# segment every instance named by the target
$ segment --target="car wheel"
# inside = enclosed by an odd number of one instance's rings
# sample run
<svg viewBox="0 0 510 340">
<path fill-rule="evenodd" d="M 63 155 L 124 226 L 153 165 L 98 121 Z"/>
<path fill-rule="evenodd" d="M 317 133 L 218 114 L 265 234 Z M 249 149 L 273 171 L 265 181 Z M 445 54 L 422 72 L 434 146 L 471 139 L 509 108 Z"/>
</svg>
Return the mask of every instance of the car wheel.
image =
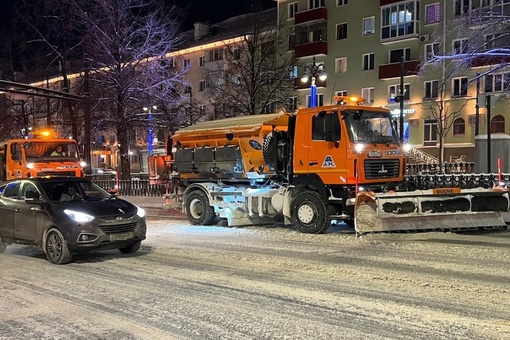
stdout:
<svg viewBox="0 0 510 340">
<path fill-rule="evenodd" d="M 3 240 L 1 234 L 0 237 L 0 253 L 3 253 L 5 251 L 6 245 Z"/>
<path fill-rule="evenodd" d="M 61 232 L 58 229 L 54 228 L 48 231 L 45 239 L 44 250 L 46 254 L 48 261 L 54 264 L 65 264 L 71 261 L 72 256 L 67 245 L 67 242 Z"/>
<path fill-rule="evenodd" d="M 187 197 L 186 202 L 186 209 L 187 217 L 190 222 L 195 225 L 212 225 L 217 223 L 216 215 L 213 208 L 209 204 L 208 198 L 205 193 L 199 190 L 191 192 Z"/>
<path fill-rule="evenodd" d="M 125 254 L 129 254 L 137 252 L 140 248 L 141 244 L 141 241 L 137 241 L 129 246 L 121 248 L 118 248 L 120 252 L 124 253 Z"/>
<path fill-rule="evenodd" d="M 303 233 L 317 233 L 315 234 L 324 233 L 329 227 L 329 221 L 327 209 L 319 193 L 309 190 L 304 190 L 298 193 L 297 193 L 293 200 L 292 207 L 292 220 L 293 224 L 297 230 Z"/>
</svg>

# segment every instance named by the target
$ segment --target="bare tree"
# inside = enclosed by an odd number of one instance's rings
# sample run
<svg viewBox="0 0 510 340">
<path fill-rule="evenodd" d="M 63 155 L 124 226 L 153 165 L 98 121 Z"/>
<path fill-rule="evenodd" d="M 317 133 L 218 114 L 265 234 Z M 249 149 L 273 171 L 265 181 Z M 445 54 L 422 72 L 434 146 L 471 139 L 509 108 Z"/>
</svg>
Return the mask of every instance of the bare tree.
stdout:
<svg viewBox="0 0 510 340">
<path fill-rule="evenodd" d="M 141 115 L 143 106 L 158 105 L 158 120 L 166 119 L 169 124 L 175 124 L 182 118 L 171 114 L 171 109 L 182 99 L 176 88 L 186 86 L 183 76 L 188 69 L 176 67 L 169 55 L 179 42 L 178 23 L 173 17 L 173 9 L 166 9 L 160 0 L 147 1 L 141 0 L 92 0 L 88 9 L 80 8 L 89 28 L 86 38 L 86 48 L 92 64 L 91 78 L 92 88 L 99 101 L 98 109 L 104 113 L 103 123 L 115 129 L 120 149 L 120 160 L 121 176 L 124 180 L 130 177 L 130 166 L 128 156 L 128 128 L 148 117 Z"/>
<path fill-rule="evenodd" d="M 214 66 L 209 66 L 205 72 L 207 88 L 206 94 L 215 108 L 213 119 L 225 116 L 252 115 L 272 112 L 287 108 L 289 98 L 294 90 L 294 84 L 290 76 L 290 71 L 295 62 L 295 58 L 288 50 L 287 42 L 278 33 L 276 12 L 271 10 L 260 11 L 255 7 L 255 12 L 242 16 L 242 27 L 229 27 L 236 30 L 236 36 L 231 38 L 237 38 L 235 42 L 226 39 L 223 49 L 210 52 L 209 61 L 217 60 Z M 217 53 L 222 55 L 213 55 Z"/>
</svg>

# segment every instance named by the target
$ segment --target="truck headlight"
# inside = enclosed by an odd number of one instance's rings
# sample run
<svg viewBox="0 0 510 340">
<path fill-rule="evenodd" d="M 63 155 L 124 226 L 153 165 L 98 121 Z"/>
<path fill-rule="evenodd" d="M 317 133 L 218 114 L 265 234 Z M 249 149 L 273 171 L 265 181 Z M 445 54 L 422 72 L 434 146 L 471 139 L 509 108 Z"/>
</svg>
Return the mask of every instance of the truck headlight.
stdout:
<svg viewBox="0 0 510 340">
<path fill-rule="evenodd" d="M 82 161 L 81 160 L 80 165 L 82 167 L 84 167 L 88 164 L 86 162 Z"/>
<path fill-rule="evenodd" d="M 361 153 L 363 150 L 365 146 L 365 145 L 361 143 L 357 143 L 356 145 L 355 143 L 355 150 L 357 153 Z"/>
<path fill-rule="evenodd" d="M 33 169 L 34 167 L 34 163 L 27 163 L 26 165 L 27 169 Z"/>
</svg>

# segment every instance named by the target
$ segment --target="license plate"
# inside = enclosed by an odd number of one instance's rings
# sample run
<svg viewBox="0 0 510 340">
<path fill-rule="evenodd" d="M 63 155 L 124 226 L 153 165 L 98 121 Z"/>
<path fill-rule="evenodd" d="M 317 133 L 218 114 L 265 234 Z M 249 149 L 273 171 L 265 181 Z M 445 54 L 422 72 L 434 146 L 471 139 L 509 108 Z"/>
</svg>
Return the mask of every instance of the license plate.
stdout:
<svg viewBox="0 0 510 340">
<path fill-rule="evenodd" d="M 126 232 L 128 233 L 111 234 L 110 237 L 110 241 L 119 241 L 128 240 L 134 238 L 134 233 L 132 232 Z"/>
</svg>

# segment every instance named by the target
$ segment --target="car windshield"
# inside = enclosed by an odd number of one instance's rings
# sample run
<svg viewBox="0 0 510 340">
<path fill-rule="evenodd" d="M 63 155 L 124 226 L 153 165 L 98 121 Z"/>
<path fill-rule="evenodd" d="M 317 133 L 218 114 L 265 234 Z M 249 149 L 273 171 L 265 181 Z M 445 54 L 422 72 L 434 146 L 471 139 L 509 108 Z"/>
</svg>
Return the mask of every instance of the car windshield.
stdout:
<svg viewBox="0 0 510 340">
<path fill-rule="evenodd" d="M 23 147 L 26 157 L 27 162 L 35 162 L 43 160 L 49 160 L 54 159 L 63 160 L 63 159 L 75 161 L 79 159 L 79 155 L 77 145 L 74 141 L 68 141 L 62 142 L 38 140 L 36 141 L 30 141 L 23 143 Z"/>
<path fill-rule="evenodd" d="M 342 112 L 346 123 L 351 142 L 356 143 L 356 142 L 371 143 L 377 144 L 378 143 L 399 143 L 399 139 L 389 113 L 379 111 L 357 110 L 347 110 Z"/>
<path fill-rule="evenodd" d="M 88 201 L 97 200 L 104 200 L 109 199 L 113 196 L 98 185 L 89 181 L 52 181 L 50 182 L 43 182 L 41 185 L 48 198 L 52 201 L 69 201 L 84 200 Z"/>
</svg>

